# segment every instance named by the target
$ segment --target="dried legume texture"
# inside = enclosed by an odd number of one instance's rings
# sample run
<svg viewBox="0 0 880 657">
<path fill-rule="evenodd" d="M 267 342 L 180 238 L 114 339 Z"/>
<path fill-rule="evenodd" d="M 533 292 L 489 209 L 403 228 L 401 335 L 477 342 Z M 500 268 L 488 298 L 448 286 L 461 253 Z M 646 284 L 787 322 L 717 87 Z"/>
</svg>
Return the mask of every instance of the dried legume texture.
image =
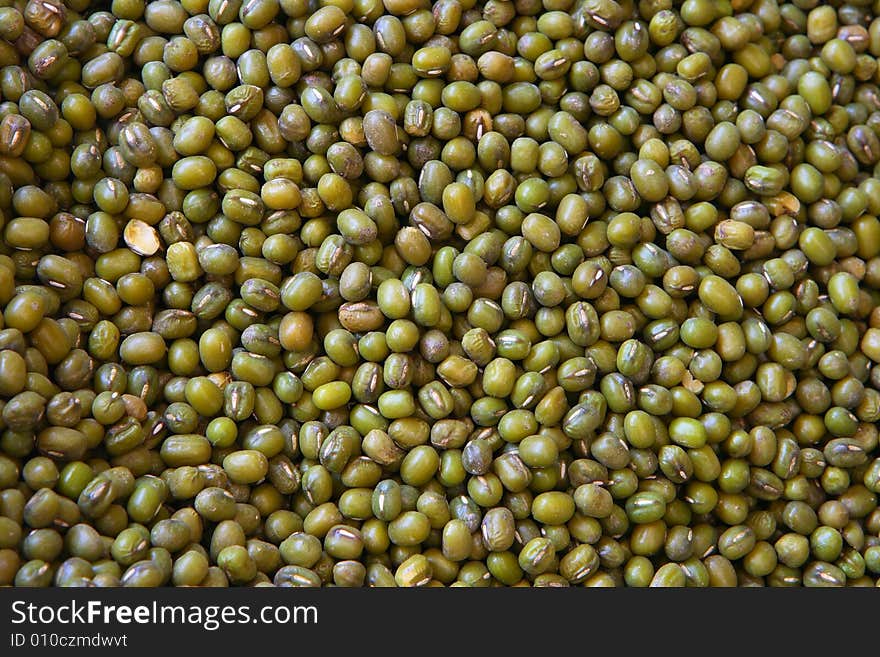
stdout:
<svg viewBox="0 0 880 657">
<path fill-rule="evenodd" d="M 155 0 L 5 0 L 0 8 L 0 545 L 0 584 L 20 586 L 874 586 L 880 574 L 880 309 L 880 6 L 876 1 L 758 0 Z"/>
</svg>

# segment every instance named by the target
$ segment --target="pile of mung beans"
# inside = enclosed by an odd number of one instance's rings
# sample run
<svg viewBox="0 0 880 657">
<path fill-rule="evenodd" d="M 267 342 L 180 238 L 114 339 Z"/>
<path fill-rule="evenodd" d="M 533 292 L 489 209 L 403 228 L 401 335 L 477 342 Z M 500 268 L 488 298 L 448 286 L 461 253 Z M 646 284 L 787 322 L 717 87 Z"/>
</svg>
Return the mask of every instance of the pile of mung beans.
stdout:
<svg viewBox="0 0 880 657">
<path fill-rule="evenodd" d="M 880 74 L 880 0 L 325 0 L 1 0 L 0 22 L 0 584 L 22 587 L 288 586 L 875 586 L 880 576 Z"/>
</svg>

